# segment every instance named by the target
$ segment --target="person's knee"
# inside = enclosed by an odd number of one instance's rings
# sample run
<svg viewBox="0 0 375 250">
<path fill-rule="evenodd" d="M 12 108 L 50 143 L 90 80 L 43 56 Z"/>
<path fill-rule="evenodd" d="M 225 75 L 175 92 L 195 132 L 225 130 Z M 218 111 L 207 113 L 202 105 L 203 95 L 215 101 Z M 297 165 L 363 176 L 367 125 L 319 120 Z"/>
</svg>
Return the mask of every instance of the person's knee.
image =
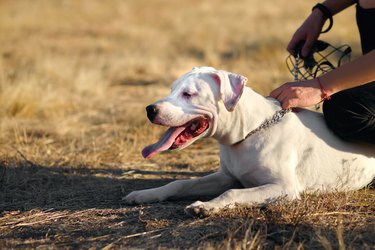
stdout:
<svg viewBox="0 0 375 250">
<path fill-rule="evenodd" d="M 352 93 L 349 91 L 343 91 L 331 96 L 331 100 L 324 102 L 323 107 L 323 111 L 327 125 L 332 131 L 340 137 L 347 140 L 357 140 L 375 143 L 375 108 L 373 100 L 367 101 L 362 94 L 361 98 L 357 93 Z"/>
</svg>

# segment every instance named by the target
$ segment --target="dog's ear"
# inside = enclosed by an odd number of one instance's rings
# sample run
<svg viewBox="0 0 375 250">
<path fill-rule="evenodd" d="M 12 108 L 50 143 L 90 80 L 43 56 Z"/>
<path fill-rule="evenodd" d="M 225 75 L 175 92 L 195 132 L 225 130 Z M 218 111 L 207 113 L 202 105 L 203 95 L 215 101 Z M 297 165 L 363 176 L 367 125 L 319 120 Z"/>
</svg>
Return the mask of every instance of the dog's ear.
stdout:
<svg viewBox="0 0 375 250">
<path fill-rule="evenodd" d="M 244 87 L 247 81 L 247 78 L 241 75 L 236 74 L 228 72 L 221 70 L 219 70 L 213 74 L 214 80 L 218 83 L 220 91 L 221 97 L 227 110 L 229 111 L 233 111 L 241 96 L 243 92 Z"/>
</svg>

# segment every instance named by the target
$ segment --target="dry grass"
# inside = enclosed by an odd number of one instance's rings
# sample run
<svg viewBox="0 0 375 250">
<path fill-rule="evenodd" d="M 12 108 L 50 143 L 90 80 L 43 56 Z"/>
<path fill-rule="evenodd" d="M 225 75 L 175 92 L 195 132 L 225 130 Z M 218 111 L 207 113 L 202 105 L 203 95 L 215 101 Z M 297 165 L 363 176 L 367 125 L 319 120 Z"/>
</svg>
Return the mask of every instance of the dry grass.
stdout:
<svg viewBox="0 0 375 250">
<path fill-rule="evenodd" d="M 102 248 L 106 249 L 129 248 L 195 248 L 282 249 L 297 248 L 354 249 L 374 247 L 375 215 L 374 209 L 375 195 L 373 190 L 367 189 L 351 193 L 344 193 L 305 195 L 302 200 L 290 203 L 281 201 L 266 208 L 244 207 L 228 210 L 209 218 L 199 220 L 188 218 L 183 212 L 183 207 L 192 201 L 180 201 L 132 207 L 122 203 L 121 197 L 135 189 L 158 186 L 175 179 L 192 178 L 214 171 L 218 164 L 218 148 L 213 140 L 202 140 L 184 151 L 161 154 L 150 160 L 143 160 L 140 155 L 141 148 L 158 137 L 162 129 L 151 125 L 146 121 L 144 106 L 168 93 L 170 83 L 193 66 L 210 65 L 247 75 L 251 87 L 264 94 L 277 85 L 292 79 L 284 66 L 285 48 L 290 36 L 310 10 L 315 1 L 260 1 L 252 0 L 230 1 L 219 0 L 207 1 L 176 1 L 160 0 L 148 1 L 50 0 L 20 1 L 0 0 L 0 248 Z M 323 38 L 335 44 L 350 43 L 356 55 L 360 54 L 352 9 L 336 18 L 334 30 Z"/>
</svg>

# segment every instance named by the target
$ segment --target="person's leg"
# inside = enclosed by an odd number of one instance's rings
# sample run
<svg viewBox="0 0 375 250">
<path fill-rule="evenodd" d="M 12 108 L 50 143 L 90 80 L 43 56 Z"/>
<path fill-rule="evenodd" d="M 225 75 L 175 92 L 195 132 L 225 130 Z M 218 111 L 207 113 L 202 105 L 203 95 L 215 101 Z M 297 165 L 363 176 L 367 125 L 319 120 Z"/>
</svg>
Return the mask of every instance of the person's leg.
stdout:
<svg viewBox="0 0 375 250">
<path fill-rule="evenodd" d="M 327 123 L 331 130 L 340 137 L 346 140 L 364 141 L 375 144 L 375 83 L 371 83 L 362 86 L 339 92 L 333 95 L 331 99 L 324 102 L 323 107 L 323 112 Z"/>
</svg>

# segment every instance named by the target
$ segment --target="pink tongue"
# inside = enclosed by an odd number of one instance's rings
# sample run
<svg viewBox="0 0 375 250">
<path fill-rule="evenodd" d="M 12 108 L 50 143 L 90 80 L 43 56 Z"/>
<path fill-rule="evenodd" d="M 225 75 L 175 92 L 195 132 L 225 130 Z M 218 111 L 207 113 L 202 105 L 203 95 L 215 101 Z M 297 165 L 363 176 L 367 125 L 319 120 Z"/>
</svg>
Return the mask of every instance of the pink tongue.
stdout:
<svg viewBox="0 0 375 250">
<path fill-rule="evenodd" d="M 185 130 L 186 127 L 182 126 L 183 127 L 173 127 L 168 129 L 160 139 L 157 143 L 150 145 L 146 147 L 142 150 L 142 154 L 144 158 L 148 158 L 157 153 L 163 151 L 168 150 L 173 144 L 175 139 L 181 132 Z"/>
</svg>

